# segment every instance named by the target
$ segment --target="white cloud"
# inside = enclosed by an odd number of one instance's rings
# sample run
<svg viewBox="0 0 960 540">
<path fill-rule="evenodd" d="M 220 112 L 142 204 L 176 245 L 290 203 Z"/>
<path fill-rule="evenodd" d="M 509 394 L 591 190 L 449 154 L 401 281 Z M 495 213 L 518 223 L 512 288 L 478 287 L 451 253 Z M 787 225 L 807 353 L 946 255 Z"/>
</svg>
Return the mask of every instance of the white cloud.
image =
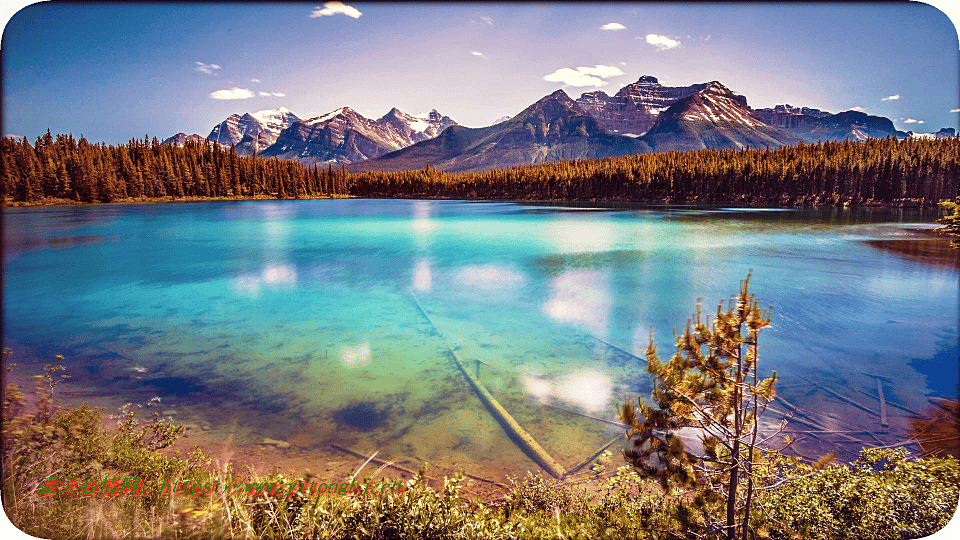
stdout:
<svg viewBox="0 0 960 540">
<path fill-rule="evenodd" d="M 361 12 L 352 6 L 346 5 L 339 1 L 332 1 L 324 3 L 321 9 L 318 5 L 308 18 L 315 18 L 340 14 L 357 19 L 363 14 Z"/>
<path fill-rule="evenodd" d="M 484 55 L 482 52 L 476 51 L 472 51 L 471 54 L 475 56 L 482 57 L 484 57 Z"/>
<path fill-rule="evenodd" d="M 611 22 L 598 27 L 602 30 L 612 30 L 614 31 L 627 29 L 624 25 L 618 22 Z"/>
<path fill-rule="evenodd" d="M 953 109 L 949 112 L 954 113 L 960 113 L 960 108 L 956 108 L 958 109 Z"/>
<path fill-rule="evenodd" d="M 864 107 L 860 106 L 855 106 L 850 109 L 850 110 L 862 112 L 865 112 L 866 110 Z"/>
<path fill-rule="evenodd" d="M 597 76 L 602 78 L 606 78 L 614 76 L 624 75 L 624 72 L 617 67 L 613 66 L 607 66 L 597 65 L 594 67 L 578 67 L 577 70 L 585 74 Z"/>
<path fill-rule="evenodd" d="M 606 83 L 602 79 L 585 74 L 579 71 L 568 68 L 561 68 L 554 72 L 543 77 L 545 81 L 556 82 L 561 82 L 566 85 L 576 87 L 593 86 L 597 87 L 602 86 Z"/>
<path fill-rule="evenodd" d="M 258 95 L 262 97 L 285 97 L 285 94 L 278 92 L 270 92 L 260 91 L 259 90 Z"/>
<path fill-rule="evenodd" d="M 912 118 L 906 118 L 908 119 L 904 120 L 904 123 L 908 124 L 915 123 L 921 123 L 923 122 Z"/>
<path fill-rule="evenodd" d="M 237 87 L 233 87 L 235 88 L 219 90 L 210 93 L 209 97 L 213 99 L 223 100 L 246 99 L 255 97 L 255 94 L 250 90 Z"/>
<path fill-rule="evenodd" d="M 254 78 L 255 79 L 251 79 L 250 82 L 257 83 L 263 82 L 261 80 Z"/>
<path fill-rule="evenodd" d="M 601 79 L 625 74 L 618 67 L 610 66 L 597 65 L 594 67 L 579 67 L 575 70 L 570 68 L 563 68 L 559 69 L 553 73 L 544 76 L 544 80 L 552 82 L 561 82 L 568 86 L 579 87 L 590 86 L 599 87 L 608 84 Z"/>
<path fill-rule="evenodd" d="M 207 64 L 198 61 L 194 63 L 196 64 L 195 71 L 203 73 L 210 75 L 213 75 L 215 71 L 221 69 L 221 66 L 214 64 Z"/>
<path fill-rule="evenodd" d="M 645 38 L 647 43 L 655 46 L 660 50 L 670 49 L 679 47 L 682 44 L 678 41 L 662 35 L 652 34 L 648 34 Z"/>
<path fill-rule="evenodd" d="M 484 16 L 480 17 L 481 20 L 489 25 L 494 25 L 494 23 L 491 17 L 487 16 Z"/>
<path fill-rule="evenodd" d="M 895 94 L 884 98 L 881 98 L 881 101 L 895 100 L 899 100 L 901 96 L 899 94 Z"/>
</svg>

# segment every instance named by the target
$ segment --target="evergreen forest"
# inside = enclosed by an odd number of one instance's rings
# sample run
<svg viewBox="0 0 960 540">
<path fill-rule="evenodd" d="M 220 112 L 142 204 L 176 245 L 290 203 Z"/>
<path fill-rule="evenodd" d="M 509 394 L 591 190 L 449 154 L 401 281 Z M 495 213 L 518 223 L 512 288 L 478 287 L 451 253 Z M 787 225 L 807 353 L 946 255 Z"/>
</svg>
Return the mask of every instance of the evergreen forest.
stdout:
<svg viewBox="0 0 960 540">
<path fill-rule="evenodd" d="M 207 198 L 306 198 L 330 196 L 520 200 L 620 201 L 624 202 L 783 205 L 836 205 L 931 206 L 957 197 L 960 174 L 960 138 L 899 140 L 894 138 L 804 144 L 773 149 L 712 149 L 644 154 L 594 160 L 564 161 L 477 172 L 449 173 L 429 167 L 410 171 L 348 173 L 343 166 L 309 167 L 295 161 L 239 156 L 234 149 L 209 142 L 188 142 L 182 147 L 144 138 L 117 146 L 90 143 L 85 139 L 47 133 L 34 142 L 0 139 L 2 195 L 5 202 L 36 204 L 56 202 L 100 203 Z"/>
</svg>

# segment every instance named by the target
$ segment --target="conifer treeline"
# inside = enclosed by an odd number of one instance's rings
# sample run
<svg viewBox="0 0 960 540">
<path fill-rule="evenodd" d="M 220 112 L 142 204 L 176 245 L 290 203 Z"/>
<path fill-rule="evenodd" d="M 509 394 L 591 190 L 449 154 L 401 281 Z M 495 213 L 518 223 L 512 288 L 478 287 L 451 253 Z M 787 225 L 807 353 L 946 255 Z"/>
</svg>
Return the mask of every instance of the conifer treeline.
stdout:
<svg viewBox="0 0 960 540">
<path fill-rule="evenodd" d="M 77 141 L 70 135 L 52 136 L 49 131 L 32 145 L 9 138 L 0 139 L 1 168 L 3 197 L 22 202 L 39 202 L 49 198 L 90 203 L 134 199 L 201 197 L 305 197 L 346 193 L 346 174 L 341 170 L 309 168 L 297 162 L 238 156 L 233 147 L 225 148 L 211 142 L 188 142 L 182 147 L 161 143 L 156 139 L 131 140 L 126 146 L 92 145 L 82 137 Z"/>
<path fill-rule="evenodd" d="M 743 203 L 788 205 L 863 204 L 933 205 L 942 200 L 951 200 L 957 196 L 960 173 L 960 139 L 898 139 L 888 138 L 854 142 L 831 142 L 785 147 L 774 150 L 703 150 L 646 154 L 598 160 L 563 162 L 465 174 L 449 174 L 431 169 L 390 173 L 372 172 L 350 175 L 350 194 L 355 196 L 568 200 L 593 200 L 689 203 Z"/>
<path fill-rule="evenodd" d="M 334 195 L 389 197 L 636 201 L 640 202 L 793 204 L 871 204 L 930 205 L 957 197 L 960 174 L 960 139 L 872 139 L 861 142 L 832 142 L 786 147 L 774 150 L 705 150 L 646 154 L 596 160 L 570 161 L 470 173 L 446 173 L 429 167 L 412 171 L 346 174 L 342 169 L 307 167 L 297 162 L 238 156 L 233 148 L 225 148 L 210 142 L 189 142 L 183 147 L 137 138 L 122 146 L 94 145 L 66 134 L 52 137 L 49 132 L 32 144 L 7 138 L 0 140 L 3 197 L 14 201 L 39 202 L 49 198 L 91 203 L 133 199 L 200 197 L 308 197 Z"/>
</svg>

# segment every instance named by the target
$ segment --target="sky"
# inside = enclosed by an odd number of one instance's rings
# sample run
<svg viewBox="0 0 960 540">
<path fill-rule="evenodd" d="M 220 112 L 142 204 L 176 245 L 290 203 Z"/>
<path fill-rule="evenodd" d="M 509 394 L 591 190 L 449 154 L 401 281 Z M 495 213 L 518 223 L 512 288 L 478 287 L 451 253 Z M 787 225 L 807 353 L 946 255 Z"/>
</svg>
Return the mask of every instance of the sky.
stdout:
<svg viewBox="0 0 960 540">
<path fill-rule="evenodd" d="M 643 75 L 654 75 L 665 85 L 680 86 L 716 80 L 746 97 L 754 109 L 784 103 L 836 112 L 853 109 L 891 118 L 898 129 L 932 133 L 942 127 L 960 127 L 960 43 L 951 20 L 936 8 L 920 3 L 550 3 L 346 3 L 33 3 L 15 14 L 4 29 L 1 49 L 3 134 L 25 135 L 31 141 L 48 129 L 114 145 L 146 136 L 164 138 L 179 132 L 205 134 L 231 114 L 285 107 L 301 118 L 318 116 L 345 105 L 374 120 L 395 107 L 412 114 L 435 109 L 467 127 L 483 127 L 504 116 L 512 116 L 559 88 L 576 100 L 583 92 L 601 90 L 611 95 Z"/>
</svg>

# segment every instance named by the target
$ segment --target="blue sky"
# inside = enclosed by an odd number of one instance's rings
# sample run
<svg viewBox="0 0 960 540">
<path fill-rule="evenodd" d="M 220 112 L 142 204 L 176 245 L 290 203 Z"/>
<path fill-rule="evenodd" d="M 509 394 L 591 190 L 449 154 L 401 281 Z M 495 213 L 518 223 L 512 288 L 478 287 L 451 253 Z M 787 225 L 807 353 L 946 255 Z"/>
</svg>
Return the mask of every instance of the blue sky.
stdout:
<svg viewBox="0 0 960 540">
<path fill-rule="evenodd" d="M 931 132 L 943 127 L 958 127 L 960 50 L 954 25 L 938 9 L 918 3 L 864 4 L 672 4 L 666 3 L 388 4 L 349 2 L 265 4 L 181 3 L 33 4 L 8 21 L 3 37 L 3 132 L 34 138 L 48 129 L 113 144 L 148 135 L 163 138 L 179 132 L 206 134 L 228 115 L 285 106 L 303 119 L 348 105 L 367 117 L 378 118 L 394 106 L 411 114 L 435 109 L 472 128 L 488 125 L 501 116 L 512 116 L 541 97 L 562 88 L 574 99 L 585 91 L 602 90 L 610 94 L 647 73 L 672 86 L 717 80 L 747 97 L 753 108 L 788 103 L 838 112 L 855 108 L 891 118 L 899 129 Z"/>
</svg>

